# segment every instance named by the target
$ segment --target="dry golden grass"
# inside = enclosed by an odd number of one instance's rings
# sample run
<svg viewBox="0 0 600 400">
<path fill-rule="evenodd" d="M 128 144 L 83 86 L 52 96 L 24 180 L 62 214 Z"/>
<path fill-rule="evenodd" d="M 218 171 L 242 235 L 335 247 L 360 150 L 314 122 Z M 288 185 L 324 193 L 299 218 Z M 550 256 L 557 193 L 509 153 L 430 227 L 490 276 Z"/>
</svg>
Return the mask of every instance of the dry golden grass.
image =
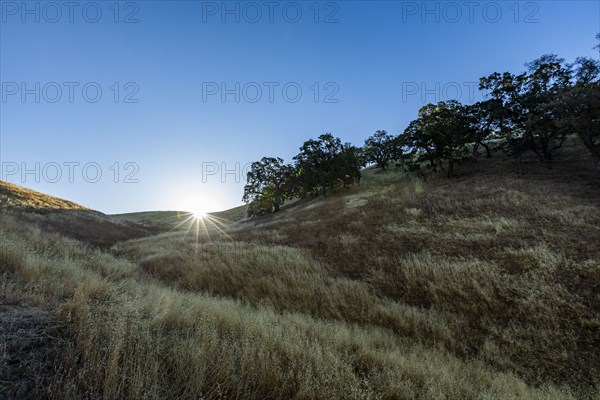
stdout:
<svg viewBox="0 0 600 400">
<path fill-rule="evenodd" d="M 5 208 L 35 209 L 74 210 L 89 210 L 89 209 L 76 203 L 51 196 L 15 185 L 4 181 L 0 181 L 0 207 Z"/>
<path fill-rule="evenodd" d="M 478 163 L 479 174 L 466 171 L 451 182 L 431 175 L 426 181 L 397 172 L 368 171 L 360 187 L 322 199 L 294 202 L 275 215 L 231 223 L 225 234 L 213 227 L 199 234 L 178 232 L 122 242 L 107 251 L 92 250 L 82 243 L 74 245 L 7 214 L 0 215 L 2 240 L 0 298 L 45 309 L 64 325 L 63 354 L 42 393 L 49 398 L 152 398 L 205 398 L 524 399 L 598 398 L 600 357 L 600 209 L 598 181 L 585 173 L 562 180 L 573 163 L 573 152 L 554 166 L 557 178 L 530 165 L 527 177 L 511 176 L 505 169 L 509 162 L 499 157 Z"/>
<path fill-rule="evenodd" d="M 21 295 L 40 307 L 55 309 L 68 328 L 70 341 L 55 375 L 43 394 L 51 398 L 326 398 L 518 398 L 561 399 L 570 397 L 565 391 L 549 387 L 533 389 L 511 374 L 494 371 L 479 360 L 463 360 L 436 346 L 424 346 L 384 328 L 328 320 L 291 312 L 279 312 L 268 306 L 255 307 L 205 293 L 186 292 L 170 288 L 147 276 L 135 264 L 76 248 L 67 248 L 63 254 L 56 254 L 57 238 L 40 236 L 3 219 L 3 235 L 6 240 L 24 256 L 14 258 L 11 272 L 3 271 L 5 280 L 30 290 Z M 403 312 L 410 317 L 409 309 Z"/>
</svg>

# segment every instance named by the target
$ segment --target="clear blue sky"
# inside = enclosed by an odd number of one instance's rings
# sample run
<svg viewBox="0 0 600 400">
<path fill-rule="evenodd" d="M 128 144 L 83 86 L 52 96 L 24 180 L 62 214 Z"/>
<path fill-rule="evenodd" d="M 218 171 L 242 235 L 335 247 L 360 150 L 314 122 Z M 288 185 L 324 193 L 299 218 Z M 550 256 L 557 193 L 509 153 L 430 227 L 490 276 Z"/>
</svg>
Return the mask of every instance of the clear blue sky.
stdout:
<svg viewBox="0 0 600 400">
<path fill-rule="evenodd" d="M 546 53 L 555 53 L 572 62 L 576 56 L 598 57 L 594 37 L 600 30 L 600 7 L 598 1 L 479 2 L 471 7 L 465 2 L 340 1 L 336 2 L 291 2 L 254 3 L 228 2 L 226 11 L 221 2 L 163 1 L 120 2 L 117 15 L 113 1 L 81 2 L 71 9 L 62 2 L 26 2 L 2 2 L 0 41 L 1 104 L 1 155 L 3 179 L 78 202 L 107 213 L 149 210 L 198 209 L 219 210 L 239 205 L 244 183 L 241 174 L 223 174 L 222 167 L 234 170 L 264 156 L 280 156 L 289 162 L 304 140 L 328 131 L 358 146 L 378 128 L 398 135 L 424 103 L 453 97 L 465 102 L 473 100 L 467 88 L 481 76 L 497 71 L 522 71 L 524 63 Z M 221 82 L 235 93 L 236 81 L 240 83 L 239 104 L 231 92 L 221 101 Z M 421 93 L 423 83 L 428 91 L 424 102 Z M 294 103 L 298 86 L 303 95 Z M 22 176 L 22 167 L 35 171 Z M 97 87 L 103 92 L 95 103 Z M 271 100 L 268 85 L 274 87 Z M 258 99 L 257 85 L 263 89 Z M 99 167 L 103 177 L 95 177 Z"/>
</svg>

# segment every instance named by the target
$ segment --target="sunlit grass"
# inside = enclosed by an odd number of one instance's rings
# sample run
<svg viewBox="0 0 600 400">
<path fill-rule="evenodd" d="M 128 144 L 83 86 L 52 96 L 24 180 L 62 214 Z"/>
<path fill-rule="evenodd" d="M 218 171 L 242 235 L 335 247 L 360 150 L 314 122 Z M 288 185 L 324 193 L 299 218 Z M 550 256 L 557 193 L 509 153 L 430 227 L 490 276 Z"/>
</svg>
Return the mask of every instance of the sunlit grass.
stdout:
<svg viewBox="0 0 600 400">
<path fill-rule="evenodd" d="M 137 216 L 155 220 L 171 229 L 160 235 L 122 242 L 103 252 L 69 242 L 15 216 L 1 215 L 0 300 L 10 304 L 21 302 L 48 309 L 67 330 L 51 384 L 43 390 L 52 398 L 210 398 L 505 399 L 564 399 L 597 398 L 600 358 L 597 286 L 600 282 L 600 210 L 593 187 L 585 180 L 534 180 L 537 175 L 516 178 L 495 172 L 491 166 L 485 179 L 460 177 L 451 182 L 430 177 L 427 181 L 392 170 L 385 173 L 369 170 L 360 186 L 319 199 L 296 202 L 275 215 L 253 220 L 232 221 L 210 213 L 199 219 L 193 212 Z"/>
</svg>

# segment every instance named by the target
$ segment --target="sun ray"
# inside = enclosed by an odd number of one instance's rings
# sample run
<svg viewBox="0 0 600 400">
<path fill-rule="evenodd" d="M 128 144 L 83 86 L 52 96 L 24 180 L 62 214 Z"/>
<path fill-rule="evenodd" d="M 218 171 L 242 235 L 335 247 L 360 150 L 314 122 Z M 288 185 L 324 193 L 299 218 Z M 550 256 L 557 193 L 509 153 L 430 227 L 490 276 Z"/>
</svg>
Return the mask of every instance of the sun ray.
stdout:
<svg viewBox="0 0 600 400">
<path fill-rule="evenodd" d="M 171 232 L 175 230 L 187 222 L 190 221 L 193 223 L 194 218 L 193 214 L 189 214 L 191 215 L 186 219 L 180 223 L 178 224 L 170 230 L 167 232 Z M 188 230 L 189 232 L 189 229 Z"/>
<path fill-rule="evenodd" d="M 212 220 L 212 216 L 208 215 L 206 217 L 202 219 L 204 225 L 206 226 L 205 222 L 206 222 L 210 223 L 215 230 L 227 239 L 232 240 L 233 240 L 230 235 L 229 235 L 214 222 L 218 222 L 219 221 L 214 221 Z M 221 222 L 222 226 L 227 227 L 222 223 Z M 206 234 L 209 234 L 208 230 Z"/>
</svg>

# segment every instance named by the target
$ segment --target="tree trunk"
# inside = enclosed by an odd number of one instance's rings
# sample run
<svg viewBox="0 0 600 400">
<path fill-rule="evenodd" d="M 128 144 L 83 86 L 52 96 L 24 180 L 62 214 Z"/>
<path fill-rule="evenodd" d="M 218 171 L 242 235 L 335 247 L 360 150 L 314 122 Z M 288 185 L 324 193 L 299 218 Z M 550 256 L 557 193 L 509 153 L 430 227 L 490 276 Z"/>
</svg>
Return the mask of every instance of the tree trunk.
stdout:
<svg viewBox="0 0 600 400">
<path fill-rule="evenodd" d="M 431 160 L 430 163 L 430 167 L 432 168 L 433 172 L 437 172 L 437 168 L 438 162 L 433 160 Z"/>
<path fill-rule="evenodd" d="M 524 175 L 523 171 L 522 156 L 523 155 L 519 154 L 516 156 L 517 168 L 517 174 L 520 175 Z"/>
<path fill-rule="evenodd" d="M 439 160 L 439 158 L 436 162 L 436 166 L 434 170 L 434 172 L 437 172 L 438 167 L 441 171 L 445 172 L 445 171 L 442 160 Z"/>
<path fill-rule="evenodd" d="M 280 204 L 278 203 L 274 203 L 274 212 L 276 212 L 280 211 Z"/>
<path fill-rule="evenodd" d="M 483 144 L 477 141 L 473 147 L 472 157 L 475 158 L 477 158 L 477 154 L 479 149 L 480 144 Z"/>
<path fill-rule="evenodd" d="M 552 157 L 550 154 L 546 160 L 546 162 L 548 169 L 553 169 Z"/>
<path fill-rule="evenodd" d="M 491 158 L 492 157 L 489 145 L 485 144 L 486 143 L 481 143 L 481 144 L 486 150 L 486 156 L 487 158 Z"/>
<path fill-rule="evenodd" d="M 453 158 L 450 158 L 448 161 L 448 167 L 447 176 L 448 178 L 452 178 L 454 174 L 454 162 Z"/>
<path fill-rule="evenodd" d="M 591 139 L 588 140 L 588 138 L 591 138 L 591 134 L 581 134 L 580 132 L 579 136 L 581 140 L 590 153 L 594 160 L 595 168 L 597 173 L 600 174 L 600 147 L 594 145 Z"/>
<path fill-rule="evenodd" d="M 545 157 L 544 154 L 535 149 L 532 149 L 533 152 L 538 156 L 540 161 L 543 162 L 545 161 Z"/>
</svg>

